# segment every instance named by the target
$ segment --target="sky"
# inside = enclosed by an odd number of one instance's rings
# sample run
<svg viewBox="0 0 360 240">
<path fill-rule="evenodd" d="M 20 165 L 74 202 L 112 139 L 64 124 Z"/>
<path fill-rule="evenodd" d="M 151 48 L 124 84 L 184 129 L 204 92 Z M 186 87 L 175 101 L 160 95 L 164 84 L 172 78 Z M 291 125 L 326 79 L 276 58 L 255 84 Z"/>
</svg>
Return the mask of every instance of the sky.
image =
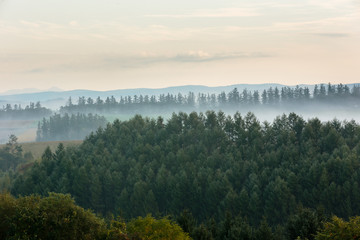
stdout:
<svg viewBox="0 0 360 240">
<path fill-rule="evenodd" d="M 305 0 L 301 1 L 277 0 L 184 0 L 180 1 L 164 0 L 102 0 L 76 0 L 70 1 L 48 0 L 0 0 L 0 93 L 11 89 L 32 88 L 44 89 L 56 87 L 66 90 L 77 89 L 87 89 L 102 90 L 136 88 L 158 88 L 183 85 L 196 85 L 219 86 L 246 83 L 279 83 L 288 85 L 326 83 L 360 83 L 360 0 Z"/>
</svg>

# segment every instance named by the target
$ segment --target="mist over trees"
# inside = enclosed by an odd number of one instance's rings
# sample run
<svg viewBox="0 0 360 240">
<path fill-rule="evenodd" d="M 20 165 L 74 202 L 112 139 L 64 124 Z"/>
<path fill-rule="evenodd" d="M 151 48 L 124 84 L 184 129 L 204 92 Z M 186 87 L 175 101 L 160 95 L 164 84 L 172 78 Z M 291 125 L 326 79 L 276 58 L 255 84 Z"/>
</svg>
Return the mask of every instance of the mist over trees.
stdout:
<svg viewBox="0 0 360 240">
<path fill-rule="evenodd" d="M 240 91 L 236 88 L 228 92 L 212 93 L 202 93 L 174 94 L 119 96 L 109 96 L 103 99 L 99 97 L 94 99 L 90 97 L 80 97 L 75 100 L 70 97 L 65 105 L 56 110 L 52 110 L 42 107 L 40 102 L 32 102 L 24 108 L 19 104 L 5 104 L 0 112 L 0 120 L 3 120 L 0 127 L 1 143 L 6 141 L 5 135 L 15 134 L 28 141 L 35 138 L 39 141 L 56 140 L 76 140 L 84 137 L 101 124 L 96 124 L 87 131 L 80 126 L 78 135 L 71 129 L 71 125 L 63 122 L 61 126 L 51 126 L 52 130 L 48 129 L 56 117 L 49 118 L 52 113 L 60 114 L 62 118 L 66 118 L 65 114 L 97 114 L 105 116 L 109 121 L 116 118 L 127 119 L 136 114 L 151 116 L 161 115 L 167 119 L 174 112 L 208 111 L 207 110 L 223 111 L 230 115 L 237 111 L 246 112 L 250 111 L 256 113 L 259 119 L 271 121 L 276 116 L 283 113 L 289 113 L 295 111 L 306 119 L 316 116 L 323 120 L 329 120 L 335 118 L 360 120 L 360 111 L 353 111 L 359 108 L 360 92 L 360 87 L 356 85 L 351 87 L 341 84 L 336 85 L 328 84 L 316 85 L 311 91 L 308 87 L 270 87 L 262 91 L 244 89 Z M 35 120 L 40 120 L 36 135 L 32 132 L 34 128 Z M 6 120 L 20 120 L 12 122 L 6 122 Z M 62 132 L 58 132 L 55 128 L 62 129 Z M 22 124 L 21 120 L 29 121 Z"/>
<path fill-rule="evenodd" d="M 78 113 L 70 115 L 66 113 L 63 115 L 55 114 L 48 119 L 44 118 L 41 122 L 38 123 L 36 141 L 47 141 L 70 140 L 80 140 L 84 139 L 87 135 L 96 130 L 100 127 L 104 127 L 107 122 L 105 117 L 90 113 L 87 115 Z"/>
<path fill-rule="evenodd" d="M 14 135 L 10 135 L 9 140 L 5 145 L 4 147 L 0 148 L 0 173 L 5 172 L 9 170 L 15 170 L 15 169 L 19 164 L 27 162 L 25 158 L 24 160 L 22 147 L 17 141 L 17 137 Z M 28 160 L 32 158 L 31 157 L 28 152 L 25 156 L 26 156 Z"/>
<path fill-rule="evenodd" d="M 4 105 L 2 109 L 0 109 L 0 119 L 37 119 L 42 117 L 46 117 L 52 114 L 51 110 L 41 106 L 40 102 L 33 103 L 35 102 L 30 102 L 30 104 L 25 106 L 24 108 L 19 104 L 13 104 L 15 105 L 8 104 Z"/>
<path fill-rule="evenodd" d="M 95 99 L 82 97 L 79 98 L 75 104 L 70 97 L 65 106 L 60 107 L 60 113 L 74 113 L 79 112 L 86 113 L 90 112 L 107 113 L 147 113 L 155 111 L 158 113 L 180 111 L 190 111 L 198 109 L 205 109 L 224 110 L 242 107 L 249 109 L 253 107 L 290 107 L 294 105 L 305 105 L 309 106 L 319 104 L 338 106 L 345 108 L 359 108 L 358 102 L 360 99 L 360 86 L 355 86 L 351 89 L 347 86 L 342 84 L 332 85 L 330 83 L 327 85 L 323 84 L 315 85 L 313 92 L 311 94 L 309 88 L 296 86 L 295 88 L 283 87 L 280 89 L 271 87 L 261 92 L 257 91 L 249 91 L 245 89 L 241 92 L 236 88 L 227 93 L 212 94 L 200 93 L 196 96 L 192 91 L 186 95 L 178 94 L 160 94 L 158 97 L 154 95 L 150 96 L 146 95 L 122 96 L 118 100 L 113 96 L 102 99 L 99 97 Z"/>
</svg>

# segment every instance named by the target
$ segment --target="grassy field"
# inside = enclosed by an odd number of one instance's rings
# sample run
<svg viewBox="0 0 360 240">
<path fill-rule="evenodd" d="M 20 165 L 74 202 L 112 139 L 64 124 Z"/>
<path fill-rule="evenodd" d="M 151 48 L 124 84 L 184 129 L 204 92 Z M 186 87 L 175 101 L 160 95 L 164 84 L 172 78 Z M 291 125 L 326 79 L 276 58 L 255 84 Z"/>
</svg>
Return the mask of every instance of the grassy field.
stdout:
<svg viewBox="0 0 360 240">
<path fill-rule="evenodd" d="M 46 149 L 48 145 L 53 152 L 54 152 L 59 144 L 59 143 L 63 143 L 65 147 L 73 146 L 77 146 L 81 144 L 84 141 L 80 140 L 76 140 L 72 141 L 61 141 L 41 142 L 36 142 L 20 143 L 21 147 L 22 145 L 23 151 L 24 153 L 29 152 L 31 152 L 35 160 L 36 159 L 40 159 L 45 149 Z M 5 145 L 0 145 L 0 149 L 1 148 Z"/>
</svg>

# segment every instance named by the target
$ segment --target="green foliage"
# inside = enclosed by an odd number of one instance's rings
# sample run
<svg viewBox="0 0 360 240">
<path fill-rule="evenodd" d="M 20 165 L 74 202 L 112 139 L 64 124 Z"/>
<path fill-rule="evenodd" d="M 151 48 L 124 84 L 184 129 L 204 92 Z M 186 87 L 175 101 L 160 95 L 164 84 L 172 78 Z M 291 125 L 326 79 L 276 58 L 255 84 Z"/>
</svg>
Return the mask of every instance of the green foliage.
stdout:
<svg viewBox="0 0 360 240">
<path fill-rule="evenodd" d="M 360 148 L 360 126 L 354 122 L 340 122 L 335 120 L 323 123 L 317 119 L 305 120 L 293 113 L 277 117 L 272 123 L 260 123 L 253 114 L 249 113 L 243 116 L 239 112 L 230 117 L 221 112 L 209 111 L 205 113 L 175 114 L 166 122 L 161 118 L 155 119 L 144 118 L 138 115 L 128 121 L 116 121 L 88 136 L 78 148 L 63 149 L 60 145 L 57 151 L 46 151 L 41 162 L 35 163 L 25 174 L 17 173 L 11 179 L 12 184 L 11 193 L 17 196 L 35 193 L 45 195 L 50 191 L 71 194 L 80 206 L 93 209 L 104 216 L 116 213 L 120 208 L 123 218 L 128 219 L 139 216 L 166 214 L 177 216 L 187 209 L 191 212 L 196 222 L 203 223 L 212 218 L 219 223 L 224 219 L 226 211 L 247 220 L 243 223 L 235 225 L 237 230 L 227 231 L 232 236 L 238 236 L 247 229 L 247 225 L 255 227 L 251 231 L 251 237 L 264 216 L 267 220 L 268 225 L 273 228 L 279 224 L 284 226 L 300 205 L 306 208 L 323 208 L 325 214 L 334 214 L 343 218 L 360 214 L 360 166 L 359 162 Z M 203 230 L 212 231 L 209 225 L 205 224 L 202 229 L 190 229 L 192 220 L 188 219 L 180 224 L 193 237 L 196 231 L 199 236 L 207 236 Z M 295 226 L 308 222 L 312 224 L 313 220 L 300 217 L 303 221 L 294 221 Z M 223 236 L 221 232 L 214 231 L 213 237 Z"/>
<path fill-rule="evenodd" d="M 180 227 L 180 226 L 166 218 L 162 218 L 157 220 L 150 215 L 145 216 L 147 217 L 139 217 L 130 221 L 128 224 L 128 232 L 130 236 L 136 236 L 142 239 L 147 240 L 190 240 L 190 238 Z"/>
<path fill-rule="evenodd" d="M 112 220 L 109 225 L 102 219 L 94 215 L 91 211 L 85 210 L 75 204 L 73 199 L 69 195 L 50 193 L 48 197 L 42 197 L 33 195 L 25 197 L 21 197 L 17 199 L 6 193 L 7 194 L 0 194 L 0 240 L 13 239 L 41 239 L 45 240 L 50 239 L 64 239 L 69 240 L 73 239 L 100 240 L 127 240 L 131 239 L 146 240 L 190 240 L 190 237 L 178 225 L 167 218 L 155 219 L 149 215 L 143 218 L 141 217 L 131 220 L 127 225 L 122 219 Z"/>
<path fill-rule="evenodd" d="M 317 232 L 321 229 L 323 225 L 324 217 L 319 213 L 310 209 L 304 209 L 302 208 L 298 210 L 298 212 L 290 217 L 286 225 L 287 239 L 291 240 L 296 239 L 302 239 L 313 240 Z"/>
<path fill-rule="evenodd" d="M 57 194 L 51 193 L 48 197 L 30 196 L 16 199 L 7 194 L 0 194 L 0 239 L 99 239 L 103 237 L 106 232 L 106 226 L 103 220 L 96 217 L 93 213 L 75 205 L 74 201 L 69 195 Z"/>
<path fill-rule="evenodd" d="M 341 240 L 360 239 L 360 218 L 359 216 L 350 218 L 349 221 L 345 221 L 342 219 L 335 216 L 334 216 L 331 221 L 332 222 L 327 222 L 324 224 L 324 228 L 316 235 L 315 239 L 318 240 Z"/>
<path fill-rule="evenodd" d="M 106 240 L 127 240 L 129 239 L 127 235 L 126 223 L 121 219 L 117 219 L 119 220 L 112 220 L 110 224 L 109 231 L 108 229 Z"/>
<path fill-rule="evenodd" d="M 178 216 L 177 221 L 177 222 L 184 231 L 188 233 L 192 234 L 196 225 L 196 221 L 194 217 L 193 216 L 190 211 L 186 210 L 185 210 Z"/>
</svg>

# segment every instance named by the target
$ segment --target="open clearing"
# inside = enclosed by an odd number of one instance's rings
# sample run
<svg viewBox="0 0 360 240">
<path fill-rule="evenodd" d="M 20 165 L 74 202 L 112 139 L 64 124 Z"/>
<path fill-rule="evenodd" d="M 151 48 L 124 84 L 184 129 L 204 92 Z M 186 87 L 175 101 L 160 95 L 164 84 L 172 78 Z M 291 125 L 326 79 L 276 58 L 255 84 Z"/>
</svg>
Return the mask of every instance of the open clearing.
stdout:
<svg viewBox="0 0 360 240">
<path fill-rule="evenodd" d="M 6 143 L 8 140 L 10 135 L 13 134 L 17 136 L 19 142 L 34 141 L 36 136 L 36 125 L 37 127 L 38 120 L 0 120 L 0 143 Z"/>
</svg>

